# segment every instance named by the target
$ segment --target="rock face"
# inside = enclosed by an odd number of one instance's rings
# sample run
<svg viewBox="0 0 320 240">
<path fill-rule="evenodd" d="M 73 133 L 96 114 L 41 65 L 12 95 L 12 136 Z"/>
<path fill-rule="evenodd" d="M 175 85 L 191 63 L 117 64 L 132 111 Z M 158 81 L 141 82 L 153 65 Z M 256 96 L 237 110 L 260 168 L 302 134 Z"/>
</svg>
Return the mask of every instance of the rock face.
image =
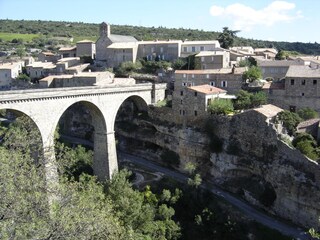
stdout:
<svg viewBox="0 0 320 240">
<path fill-rule="evenodd" d="M 279 139 L 279 133 L 276 129 L 276 125 L 268 123 L 268 119 L 255 111 L 248 111 L 220 124 L 216 133 L 221 139 L 223 143 L 223 151 L 219 153 L 211 153 L 210 160 L 213 164 L 210 172 L 214 181 L 231 191 L 242 194 L 245 199 L 256 205 L 263 208 L 269 212 L 290 220 L 300 225 L 307 227 L 319 227 L 320 206 L 319 202 L 320 198 L 320 168 L 318 164 L 308 159 L 297 150 L 293 149 Z"/>
<path fill-rule="evenodd" d="M 164 113 L 165 119 L 161 118 L 162 114 L 158 109 L 147 117 L 136 118 L 132 116 L 135 111 L 132 104 L 128 104 L 118 115 L 115 128 L 118 141 L 118 148 L 162 164 L 183 171 L 186 163 L 190 162 L 198 164 L 202 177 L 213 181 L 228 190 L 240 195 L 249 202 L 271 213 L 290 220 L 302 226 L 320 228 L 319 222 L 320 210 L 320 166 L 307 158 L 298 151 L 292 148 L 282 141 L 281 125 L 273 123 L 272 119 L 256 110 L 252 110 L 230 117 L 211 117 L 208 124 L 204 124 L 204 120 L 197 123 L 192 123 L 193 127 L 185 127 L 170 122 L 170 114 Z M 91 123 L 91 119 L 86 119 L 84 114 L 72 116 L 73 121 Z"/>
<path fill-rule="evenodd" d="M 135 130 L 131 132 L 118 130 L 120 146 L 133 153 L 141 155 L 151 160 L 155 160 L 174 167 L 182 171 L 187 162 L 197 163 L 204 177 L 212 180 L 229 191 L 239 194 L 248 201 L 262 208 L 271 213 L 290 220 L 302 226 L 320 228 L 319 222 L 320 210 L 320 168 L 318 164 L 310 160 L 299 152 L 280 140 L 280 133 L 276 124 L 272 123 L 271 119 L 256 111 L 252 110 L 232 117 L 215 117 L 210 120 L 211 127 L 205 129 L 185 128 L 181 126 L 152 120 L 134 120 Z M 165 150 L 177 153 L 180 158 L 179 164 L 173 164 L 162 157 Z"/>
</svg>

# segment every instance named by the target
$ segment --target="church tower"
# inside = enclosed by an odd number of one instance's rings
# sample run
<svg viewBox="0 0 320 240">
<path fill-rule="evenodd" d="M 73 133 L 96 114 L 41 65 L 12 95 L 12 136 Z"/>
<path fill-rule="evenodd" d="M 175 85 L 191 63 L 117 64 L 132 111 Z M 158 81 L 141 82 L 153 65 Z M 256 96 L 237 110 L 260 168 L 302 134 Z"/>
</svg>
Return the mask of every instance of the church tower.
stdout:
<svg viewBox="0 0 320 240">
<path fill-rule="evenodd" d="M 104 22 L 100 24 L 100 37 L 104 37 L 105 36 L 109 37 L 111 33 L 110 26 L 110 25 Z"/>
</svg>

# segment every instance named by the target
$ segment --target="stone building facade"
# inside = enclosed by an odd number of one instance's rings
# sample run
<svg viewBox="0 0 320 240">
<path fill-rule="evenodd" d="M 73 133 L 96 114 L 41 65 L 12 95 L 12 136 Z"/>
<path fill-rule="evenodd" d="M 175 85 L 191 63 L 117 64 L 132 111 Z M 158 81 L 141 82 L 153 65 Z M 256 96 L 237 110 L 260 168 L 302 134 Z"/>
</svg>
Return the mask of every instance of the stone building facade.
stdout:
<svg viewBox="0 0 320 240">
<path fill-rule="evenodd" d="M 95 59 L 96 55 L 96 46 L 94 42 L 90 40 L 84 40 L 77 42 L 76 47 L 76 56 L 79 57 L 88 57 L 92 59 Z"/>
<path fill-rule="evenodd" d="M 188 57 L 188 56 L 196 54 L 203 51 L 213 51 L 218 48 L 220 48 L 220 43 L 216 40 L 212 40 L 214 41 L 183 41 L 181 44 L 181 53 L 180 57 Z"/>
<path fill-rule="evenodd" d="M 58 50 L 58 54 L 62 55 L 62 58 L 72 57 L 76 57 L 77 47 L 75 46 L 71 46 L 73 47 L 63 47 Z"/>
<path fill-rule="evenodd" d="M 12 80 L 16 78 L 22 71 L 22 67 L 23 63 L 21 62 L 14 62 L 10 63 L 0 64 L 0 90 L 4 90 L 9 89 L 12 83 Z"/>
<path fill-rule="evenodd" d="M 200 69 L 217 69 L 226 68 L 230 67 L 229 62 L 230 64 L 230 52 L 224 49 L 220 48 L 213 51 L 203 51 L 199 53 L 195 56 L 198 61 L 199 63 L 200 61 Z"/>
<path fill-rule="evenodd" d="M 182 41 L 177 40 L 159 41 L 155 40 L 157 41 L 142 41 L 138 42 L 139 45 L 137 54 L 137 58 L 144 58 L 147 60 L 155 60 L 155 59 L 168 61 L 172 61 L 178 59 L 180 55 L 181 49 L 181 43 Z"/>
<path fill-rule="evenodd" d="M 111 34 L 111 32 L 110 25 L 104 22 L 100 25 L 100 36 L 98 40 L 96 42 L 96 60 L 102 64 L 108 66 L 114 66 L 118 64 L 114 61 L 113 63 L 114 55 L 110 56 L 110 47 L 108 51 L 108 47 L 114 43 L 132 43 L 130 44 L 137 42 L 137 41 L 134 37 L 130 36 L 119 35 Z M 121 50 L 120 52 L 117 52 L 117 54 L 121 54 Z M 116 54 L 115 51 L 114 54 Z"/>
<path fill-rule="evenodd" d="M 174 114 L 177 118 L 181 120 L 183 116 L 190 115 L 194 116 L 195 114 L 200 116 L 205 110 L 208 103 L 202 102 L 201 105 L 202 107 L 198 110 L 192 108 L 199 108 L 196 106 L 200 106 L 201 99 L 213 98 L 216 94 L 216 93 L 209 90 L 219 89 L 219 95 L 227 92 L 231 94 L 235 94 L 241 89 L 242 85 L 242 75 L 246 68 L 235 68 L 231 69 L 228 69 L 204 70 L 177 70 L 175 73 L 175 78 L 174 89 L 172 97 L 172 107 Z M 201 85 L 205 85 L 205 87 L 200 87 L 201 91 L 199 89 L 199 97 L 198 102 L 193 102 L 189 99 L 194 99 L 194 97 L 191 97 L 190 92 L 195 91 L 196 87 Z M 209 93 L 204 95 L 204 92 Z M 197 113 L 193 112 L 197 110 Z M 186 98 L 188 100 L 186 103 Z"/>
<path fill-rule="evenodd" d="M 219 88 L 213 87 L 207 84 L 196 86 L 191 86 L 186 88 L 184 94 L 180 99 L 180 106 L 175 105 L 174 109 L 176 115 L 179 115 L 178 122 L 182 122 L 185 119 L 189 120 L 193 120 L 199 117 L 206 115 L 208 110 L 210 103 L 216 99 L 223 98 L 228 98 L 227 91 Z"/>
<path fill-rule="evenodd" d="M 264 79 L 269 78 L 271 78 L 275 80 L 279 80 L 285 77 L 288 70 L 290 66 L 295 65 L 302 65 L 297 62 L 298 61 L 286 60 L 259 60 L 258 59 L 257 64 L 261 69 L 262 73 Z"/>
</svg>

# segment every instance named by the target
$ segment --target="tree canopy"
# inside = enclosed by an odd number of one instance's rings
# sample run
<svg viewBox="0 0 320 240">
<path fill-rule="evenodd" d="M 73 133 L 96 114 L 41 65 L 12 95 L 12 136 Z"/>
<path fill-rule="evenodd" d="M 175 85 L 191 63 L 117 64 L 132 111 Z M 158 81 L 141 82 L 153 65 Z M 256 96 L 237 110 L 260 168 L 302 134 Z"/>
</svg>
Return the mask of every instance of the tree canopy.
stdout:
<svg viewBox="0 0 320 240">
<path fill-rule="evenodd" d="M 237 33 L 241 31 L 235 30 L 231 30 L 227 27 L 223 27 L 223 29 L 222 33 L 219 34 L 217 40 L 218 38 L 218 42 L 219 41 L 222 48 L 228 49 L 233 46 L 234 40 L 236 36 Z"/>
</svg>

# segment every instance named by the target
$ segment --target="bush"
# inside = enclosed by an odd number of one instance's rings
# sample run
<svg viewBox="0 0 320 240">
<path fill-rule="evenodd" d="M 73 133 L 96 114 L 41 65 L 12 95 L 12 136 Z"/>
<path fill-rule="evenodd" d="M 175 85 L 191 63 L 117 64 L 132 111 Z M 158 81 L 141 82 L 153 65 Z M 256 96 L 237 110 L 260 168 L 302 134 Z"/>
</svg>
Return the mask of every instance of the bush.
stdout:
<svg viewBox="0 0 320 240">
<path fill-rule="evenodd" d="M 277 114 L 277 116 L 279 120 L 283 122 L 284 127 L 287 129 L 288 133 L 288 134 L 292 136 L 296 131 L 296 128 L 297 126 L 302 120 L 297 113 L 290 112 L 290 111 L 285 110 L 281 112 Z"/>
<path fill-rule="evenodd" d="M 293 146 L 295 147 L 302 153 L 308 157 L 313 160 L 318 160 L 320 157 L 320 150 L 317 146 L 317 144 L 315 140 L 310 134 L 306 133 L 298 133 L 292 142 Z"/>
<path fill-rule="evenodd" d="M 212 101 L 208 107 L 208 110 L 213 114 L 221 114 L 226 115 L 233 112 L 233 110 L 234 110 L 232 101 L 229 99 L 214 99 L 216 100 Z"/>
<path fill-rule="evenodd" d="M 21 74 L 15 79 L 20 80 L 22 80 L 28 82 L 32 81 L 31 80 L 31 78 L 26 74 Z"/>
<path fill-rule="evenodd" d="M 267 97 L 265 93 L 263 92 L 258 92 L 256 93 L 251 95 L 250 98 L 251 102 L 251 106 L 249 107 L 255 108 L 253 107 L 258 107 L 262 105 L 267 103 Z"/>
<path fill-rule="evenodd" d="M 254 80 L 261 79 L 262 77 L 262 73 L 260 68 L 256 66 L 251 66 L 248 70 L 243 73 L 242 78 L 245 81 L 253 82 Z"/>
<path fill-rule="evenodd" d="M 237 98 L 238 99 L 234 100 L 234 107 L 236 110 L 240 110 L 245 109 L 254 108 L 267 103 L 267 97 L 265 93 L 264 92 L 250 93 L 246 91 L 242 90 L 241 89 L 237 95 Z"/>
<path fill-rule="evenodd" d="M 304 108 L 299 110 L 297 111 L 299 112 L 297 112 L 300 117 L 305 120 L 316 118 L 320 117 L 319 116 L 318 111 L 317 113 L 314 109 L 308 108 Z"/>
</svg>

